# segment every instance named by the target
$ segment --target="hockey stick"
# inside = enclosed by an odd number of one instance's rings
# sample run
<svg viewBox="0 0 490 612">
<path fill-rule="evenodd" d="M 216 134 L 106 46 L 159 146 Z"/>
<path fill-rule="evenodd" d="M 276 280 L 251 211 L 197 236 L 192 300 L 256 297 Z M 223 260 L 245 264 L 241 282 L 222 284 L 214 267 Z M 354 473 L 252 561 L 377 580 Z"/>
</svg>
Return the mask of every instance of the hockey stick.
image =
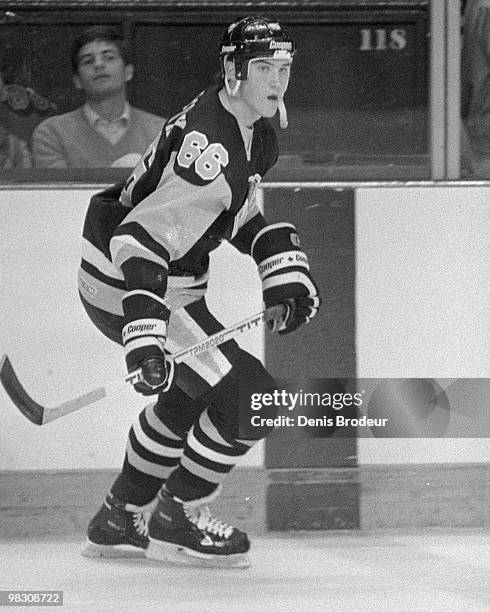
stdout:
<svg viewBox="0 0 490 612">
<path fill-rule="evenodd" d="M 0 381 L 10 398 L 23 415 L 34 424 L 41 426 L 103 399 L 110 393 L 125 387 L 128 383 L 134 385 L 141 380 L 141 370 L 137 370 L 120 379 L 113 381 L 82 395 L 51 408 L 44 407 L 31 398 L 19 380 L 8 356 L 5 353 L 0 361 Z M 172 355 L 176 364 L 203 353 L 209 351 L 222 344 L 257 326 L 261 323 L 286 318 L 287 314 L 287 306 L 279 305 L 258 313 L 212 335 L 205 339 L 177 352 Z"/>
</svg>

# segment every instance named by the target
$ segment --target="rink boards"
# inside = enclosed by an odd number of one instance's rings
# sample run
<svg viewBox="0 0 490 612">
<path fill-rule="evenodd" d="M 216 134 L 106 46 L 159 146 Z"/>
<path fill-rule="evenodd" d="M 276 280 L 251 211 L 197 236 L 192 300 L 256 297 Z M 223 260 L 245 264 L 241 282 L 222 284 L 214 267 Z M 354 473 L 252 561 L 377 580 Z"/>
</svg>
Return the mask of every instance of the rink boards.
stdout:
<svg viewBox="0 0 490 612">
<path fill-rule="evenodd" d="M 340 186 L 322 189 L 300 184 L 265 189 L 265 210 L 271 220 L 284 219 L 296 222 L 326 303 L 315 321 L 294 337 L 279 339 L 253 332 L 243 340 L 245 348 L 265 358 L 267 366 L 277 375 L 387 377 L 488 377 L 488 277 L 488 243 L 490 187 L 482 185 Z M 404 521 L 394 508 L 379 514 L 384 501 L 403 490 L 411 509 L 419 508 L 420 522 L 482 525 L 482 484 L 488 476 L 488 444 L 479 438 L 440 440 L 361 440 L 302 440 L 258 445 L 247 459 L 226 502 L 239 521 L 250 520 L 260 532 L 267 524 L 281 528 L 353 528 L 371 525 L 377 519 L 387 525 Z M 79 306 L 75 283 L 83 215 L 92 190 L 0 190 L 3 224 L 2 305 L 0 323 L 1 351 L 9 354 L 30 394 L 47 405 L 56 404 L 125 373 L 118 347 L 100 337 Z M 95 502 L 121 462 L 127 429 L 142 406 L 140 397 L 129 393 L 102 402 L 41 429 L 23 420 L 0 390 L 0 407 L 3 419 L 0 459 L 2 490 L 19 490 L 18 507 L 36 517 L 35 508 L 55 503 L 56 495 L 42 497 L 43 483 L 53 482 L 53 489 L 71 490 L 76 525 L 76 496 L 88 482 Z M 216 258 L 209 301 L 227 325 L 260 308 L 260 287 L 251 262 L 225 248 Z M 306 501 L 316 512 L 303 517 Z M 436 512 L 443 498 L 448 512 Z"/>
</svg>

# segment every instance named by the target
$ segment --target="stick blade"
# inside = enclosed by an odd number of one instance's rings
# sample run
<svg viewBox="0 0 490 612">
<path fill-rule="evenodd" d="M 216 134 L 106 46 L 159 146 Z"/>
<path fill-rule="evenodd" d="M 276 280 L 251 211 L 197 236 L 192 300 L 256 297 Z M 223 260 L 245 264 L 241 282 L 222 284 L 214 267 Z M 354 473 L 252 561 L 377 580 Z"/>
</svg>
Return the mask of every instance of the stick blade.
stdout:
<svg viewBox="0 0 490 612">
<path fill-rule="evenodd" d="M 10 360 L 5 353 L 0 361 L 0 382 L 14 404 L 24 416 L 34 424 L 39 425 L 43 425 L 44 408 L 33 400 L 27 393 L 20 382 L 15 372 Z"/>
</svg>

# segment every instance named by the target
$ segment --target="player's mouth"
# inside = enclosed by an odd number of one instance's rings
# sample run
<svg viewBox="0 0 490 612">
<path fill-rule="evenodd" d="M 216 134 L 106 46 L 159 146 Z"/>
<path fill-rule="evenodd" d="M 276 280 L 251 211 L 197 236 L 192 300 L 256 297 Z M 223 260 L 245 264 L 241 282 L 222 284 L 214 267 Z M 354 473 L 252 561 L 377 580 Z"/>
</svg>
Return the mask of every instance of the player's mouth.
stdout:
<svg viewBox="0 0 490 612">
<path fill-rule="evenodd" d="M 279 96 L 277 95 L 271 95 L 267 96 L 267 99 L 274 102 L 278 102 L 279 98 Z"/>
</svg>

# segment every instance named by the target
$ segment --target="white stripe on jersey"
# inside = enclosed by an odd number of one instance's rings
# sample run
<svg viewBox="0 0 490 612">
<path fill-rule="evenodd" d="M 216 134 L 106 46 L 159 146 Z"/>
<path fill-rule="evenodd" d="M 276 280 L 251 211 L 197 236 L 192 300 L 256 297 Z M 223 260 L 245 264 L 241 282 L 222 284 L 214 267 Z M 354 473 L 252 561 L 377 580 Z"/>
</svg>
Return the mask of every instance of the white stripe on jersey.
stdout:
<svg viewBox="0 0 490 612">
<path fill-rule="evenodd" d="M 98 308 L 106 311 L 114 315 L 123 316 L 122 301 L 125 291 L 121 289 L 118 289 L 100 281 L 80 268 L 78 272 L 78 287 L 81 294 L 88 303 Z"/>
<path fill-rule="evenodd" d="M 96 268 L 106 276 L 119 280 L 124 280 L 123 275 L 102 252 L 85 238 L 82 238 L 82 251 L 81 255 L 83 259 Z"/>
<path fill-rule="evenodd" d="M 132 236 L 127 234 L 123 235 L 118 235 L 113 237 L 110 242 L 110 251 L 114 264 L 120 269 L 123 263 L 132 257 L 140 257 L 154 262 L 168 270 L 168 264 L 166 260 L 156 254 Z"/>
</svg>

